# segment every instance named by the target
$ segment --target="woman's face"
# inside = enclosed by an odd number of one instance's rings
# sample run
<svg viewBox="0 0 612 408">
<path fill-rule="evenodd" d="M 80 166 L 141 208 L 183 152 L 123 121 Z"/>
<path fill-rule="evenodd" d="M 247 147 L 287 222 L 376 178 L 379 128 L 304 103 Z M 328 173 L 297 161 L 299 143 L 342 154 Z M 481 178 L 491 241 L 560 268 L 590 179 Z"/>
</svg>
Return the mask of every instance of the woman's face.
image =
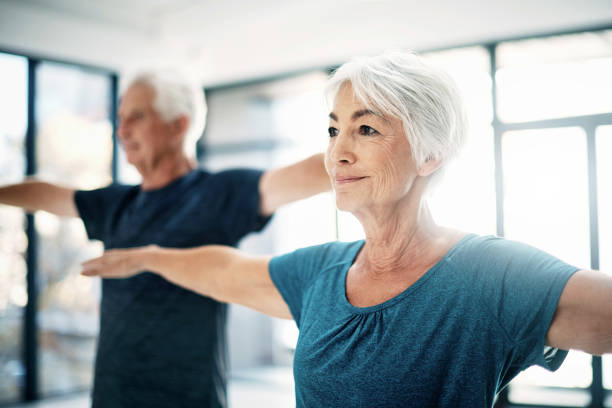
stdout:
<svg viewBox="0 0 612 408">
<path fill-rule="evenodd" d="M 337 205 L 340 210 L 353 212 L 390 206 L 395 206 L 402 200 L 406 198 L 413 182 L 417 175 L 417 170 L 411 155 L 411 150 L 400 119 L 389 116 L 382 117 L 369 110 L 355 97 L 350 83 L 344 83 L 335 98 L 333 110 L 330 114 L 329 135 L 329 144 L 325 159 L 325 164 L 335 192 Z"/>
</svg>

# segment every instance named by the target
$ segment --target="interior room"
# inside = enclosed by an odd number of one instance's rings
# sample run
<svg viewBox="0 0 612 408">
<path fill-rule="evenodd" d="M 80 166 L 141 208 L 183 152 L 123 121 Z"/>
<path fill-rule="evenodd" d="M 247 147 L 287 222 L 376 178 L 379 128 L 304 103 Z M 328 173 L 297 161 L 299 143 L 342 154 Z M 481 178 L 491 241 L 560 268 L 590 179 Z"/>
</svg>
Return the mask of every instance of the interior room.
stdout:
<svg viewBox="0 0 612 408">
<path fill-rule="evenodd" d="M 17 183 L 28 176 L 86 191 L 115 183 L 139 185 L 141 174 L 130 164 L 117 138 L 119 102 L 131 77 L 142 70 L 172 69 L 196 82 L 206 97 L 206 127 L 196 143 L 199 165 L 214 172 L 242 166 L 264 170 L 282 167 L 327 149 L 330 105 L 323 94 L 329 74 L 351 58 L 393 50 L 414 51 L 446 71 L 455 81 L 468 107 L 469 139 L 459 159 L 452 163 L 428 202 L 437 223 L 482 235 L 495 235 L 533 245 L 573 265 L 612 273 L 612 0 L 469 0 L 457 1 L 347 0 L 325 1 L 267 0 L 218 2 L 198 0 L 0 0 L 0 186 Z M 62 218 L 44 211 L 29 213 L 16 207 L 0 204 L 0 407 L 81 408 L 89 406 L 99 328 L 101 279 L 80 276 L 81 263 L 104 253 L 103 243 L 89 239 L 80 218 Z M 294 321 L 270 317 L 243 306 L 230 305 L 227 324 L 227 402 L 229 407 L 287 407 L 296 405 L 292 363 L 299 332 Z M 534 366 L 522 372 L 498 394 L 495 407 L 612 407 L 612 356 L 571 351 L 556 373 Z M 277 255 L 331 241 L 355 241 L 366 236 L 353 215 L 336 209 L 332 192 L 326 192 L 280 207 L 264 230 L 242 238 L 239 248 L 249 253 Z"/>
</svg>

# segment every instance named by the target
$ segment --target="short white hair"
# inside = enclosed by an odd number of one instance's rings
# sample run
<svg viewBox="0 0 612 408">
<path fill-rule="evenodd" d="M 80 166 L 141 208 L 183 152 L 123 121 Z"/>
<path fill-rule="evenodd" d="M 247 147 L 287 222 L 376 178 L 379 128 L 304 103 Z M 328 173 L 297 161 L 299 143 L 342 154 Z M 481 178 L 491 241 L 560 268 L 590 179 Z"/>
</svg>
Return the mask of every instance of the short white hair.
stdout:
<svg viewBox="0 0 612 408">
<path fill-rule="evenodd" d="M 417 168 L 429 160 L 442 160 L 442 167 L 455 157 L 465 142 L 467 131 L 467 121 L 463 102 L 455 83 L 447 74 L 428 63 L 412 52 L 388 52 L 378 56 L 356 58 L 344 64 L 334 72 L 329 81 L 326 89 L 328 97 L 334 98 L 343 84 L 350 83 L 355 96 L 369 109 L 383 116 L 392 116 L 401 119 Z"/>
<path fill-rule="evenodd" d="M 135 75 L 129 83 L 128 87 L 134 85 L 145 85 L 154 91 L 153 107 L 164 122 L 169 122 L 183 115 L 189 119 L 189 126 L 183 140 L 183 149 L 187 157 L 195 158 L 197 143 L 202 135 L 204 128 L 207 108 L 203 88 L 198 86 L 184 75 L 178 72 L 169 70 L 156 70 L 154 71 L 143 71 Z"/>
</svg>

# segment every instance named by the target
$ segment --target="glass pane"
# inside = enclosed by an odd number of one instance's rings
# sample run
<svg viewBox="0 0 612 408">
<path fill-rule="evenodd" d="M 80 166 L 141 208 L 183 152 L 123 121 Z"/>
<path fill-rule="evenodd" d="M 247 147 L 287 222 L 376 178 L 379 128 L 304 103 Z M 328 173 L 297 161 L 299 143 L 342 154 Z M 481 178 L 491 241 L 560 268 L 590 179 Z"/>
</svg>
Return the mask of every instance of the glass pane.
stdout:
<svg viewBox="0 0 612 408">
<path fill-rule="evenodd" d="M 450 163 L 439 186 L 435 187 L 429 202 L 433 214 L 437 222 L 442 225 L 480 234 L 495 234 L 496 230 L 493 130 L 490 126 L 493 114 L 489 55 L 486 49 L 478 47 L 425 54 L 426 57 L 444 70 L 455 80 L 465 102 L 469 126 L 468 141 L 462 153 L 454 162 Z"/>
<path fill-rule="evenodd" d="M 79 275 L 80 262 L 101 252 L 101 243 L 88 243 L 81 219 L 63 219 L 47 213 L 37 213 L 36 226 L 40 239 L 39 268 L 39 294 L 40 383 L 42 395 L 46 395 L 88 388 L 91 383 L 95 340 L 97 335 L 98 321 L 99 281 L 87 279 Z M 42 63 L 37 72 L 38 98 L 38 124 L 37 145 L 38 177 L 80 189 L 96 188 L 111 182 L 112 128 L 110 121 L 110 79 L 107 75 L 96 74 L 59 64 Z"/>
<path fill-rule="evenodd" d="M 27 240 L 24 230 L 24 214 L 22 210 L 12 207 L 0 206 L 0 403 L 16 401 L 20 396 L 24 372 L 22 360 L 22 343 L 23 309 L 27 302 L 27 295 L 25 278 L 26 270 L 24 255 L 27 245 Z M 23 179 L 25 168 L 24 138 L 27 124 L 27 59 L 5 54 L 0 54 L 0 136 L 0 185 L 13 183 Z"/>
<path fill-rule="evenodd" d="M 612 273 L 612 167 L 612 162 L 610 159 L 612 156 L 612 126 L 603 126 L 596 129 L 597 163 L 598 191 L 599 239 L 599 250 L 600 270 L 607 273 Z M 603 377 L 604 387 L 608 389 L 612 389 L 612 357 L 608 355 L 602 357 L 603 363 Z M 612 406 L 612 400 L 611 402 L 608 406 Z"/>
<path fill-rule="evenodd" d="M 587 157 L 585 132 L 580 128 L 560 128 L 552 129 L 509 132 L 503 135 L 504 202 L 505 232 L 507 237 L 524 242 L 549 252 L 567 262 L 580 267 L 588 267 L 590 262 Z"/>
<path fill-rule="evenodd" d="M 507 122 L 528 121 L 608 112 L 612 111 L 612 82 L 609 74 L 612 70 L 612 30 L 503 43 L 497 48 L 498 66 L 496 78 L 498 89 L 498 112 L 501 120 Z"/>
<path fill-rule="evenodd" d="M 204 164 L 206 168 L 216 170 L 232 167 L 274 168 L 290 164 L 312 154 L 325 151 L 327 143 L 328 108 L 322 91 L 328 76 L 320 71 L 303 75 L 246 86 L 240 86 L 207 92 L 208 116 L 204 138 L 205 148 Z M 270 223 L 262 233 L 249 236 L 241 241 L 240 247 L 250 253 L 286 253 L 298 248 L 333 241 L 336 237 L 335 209 L 332 194 L 322 194 L 285 206 L 277 211 Z M 228 325 L 230 365 L 233 374 L 241 367 L 263 364 L 266 358 L 279 365 L 291 365 L 293 352 L 297 338 L 297 329 L 293 321 L 281 320 L 264 321 L 262 315 L 242 307 L 232 306 Z M 269 338 L 273 331 L 272 341 L 252 341 L 254 332 L 260 333 L 262 337 Z"/>
<path fill-rule="evenodd" d="M 589 224 L 586 137 L 582 128 L 562 128 L 511 132 L 504 134 L 502 144 L 505 195 L 504 199 L 505 231 L 508 238 L 524 242 L 551 253 L 567 262 L 584 268 L 589 266 Z M 590 356 L 579 352 L 572 352 L 558 371 L 552 373 L 538 367 L 532 367 L 521 374 L 511 383 L 509 396 L 522 402 L 539 403 L 543 390 L 533 386 L 572 387 L 588 388 L 592 380 Z M 578 390 L 576 398 L 580 400 L 585 398 L 586 393 Z M 561 404 L 564 402 L 555 400 L 551 404 Z M 567 396 L 566 401 L 575 401 Z"/>
<path fill-rule="evenodd" d="M 599 252 L 600 270 L 612 274 L 612 174 L 612 125 L 597 127 L 596 136 L 597 160 L 598 196 L 599 236 Z"/>
</svg>

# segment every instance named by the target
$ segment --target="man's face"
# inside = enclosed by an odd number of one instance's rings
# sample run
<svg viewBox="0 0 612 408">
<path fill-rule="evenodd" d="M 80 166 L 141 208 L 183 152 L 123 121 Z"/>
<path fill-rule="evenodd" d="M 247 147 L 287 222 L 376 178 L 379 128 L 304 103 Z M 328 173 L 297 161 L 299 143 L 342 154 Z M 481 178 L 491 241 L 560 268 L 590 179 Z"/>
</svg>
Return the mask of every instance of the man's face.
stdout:
<svg viewBox="0 0 612 408">
<path fill-rule="evenodd" d="M 159 159 L 170 150 L 176 148 L 177 138 L 173 137 L 176 132 L 173 128 L 171 123 L 165 123 L 153 107 L 153 103 L 155 95 L 154 90 L 143 84 L 134 84 L 128 88 L 121 100 L 118 111 L 118 138 L 126 154 L 127 161 L 138 168 L 154 166 Z M 179 148 L 180 150 L 180 140 L 178 140 Z"/>
</svg>

